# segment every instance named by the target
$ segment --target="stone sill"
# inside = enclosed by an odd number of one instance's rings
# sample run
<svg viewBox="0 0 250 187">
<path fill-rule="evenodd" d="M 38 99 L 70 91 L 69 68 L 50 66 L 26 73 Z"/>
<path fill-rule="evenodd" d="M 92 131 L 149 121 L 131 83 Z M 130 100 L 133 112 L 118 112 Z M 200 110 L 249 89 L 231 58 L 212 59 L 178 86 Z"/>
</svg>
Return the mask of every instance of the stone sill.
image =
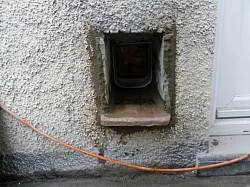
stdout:
<svg viewBox="0 0 250 187">
<path fill-rule="evenodd" d="M 102 114 L 101 117 L 101 125 L 104 126 L 165 126 L 169 124 L 171 116 L 170 114 L 166 112 L 162 109 L 156 104 L 145 104 L 141 105 L 137 104 L 124 104 L 122 105 L 116 105 L 111 113 Z"/>
</svg>

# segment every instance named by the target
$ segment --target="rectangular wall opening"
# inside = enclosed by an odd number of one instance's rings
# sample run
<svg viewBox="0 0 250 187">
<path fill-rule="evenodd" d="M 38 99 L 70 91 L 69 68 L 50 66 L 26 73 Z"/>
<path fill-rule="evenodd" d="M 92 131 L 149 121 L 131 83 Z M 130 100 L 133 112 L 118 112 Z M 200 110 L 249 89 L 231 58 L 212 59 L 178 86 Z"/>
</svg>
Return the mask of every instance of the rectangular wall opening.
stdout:
<svg viewBox="0 0 250 187">
<path fill-rule="evenodd" d="M 97 43 L 99 47 L 101 63 L 100 69 L 102 72 L 102 105 L 101 124 L 104 126 L 159 126 L 166 125 L 170 122 L 171 100 L 169 89 L 169 85 L 171 77 L 171 63 L 173 63 L 173 34 L 155 33 L 105 33 L 103 38 L 97 38 Z"/>
</svg>

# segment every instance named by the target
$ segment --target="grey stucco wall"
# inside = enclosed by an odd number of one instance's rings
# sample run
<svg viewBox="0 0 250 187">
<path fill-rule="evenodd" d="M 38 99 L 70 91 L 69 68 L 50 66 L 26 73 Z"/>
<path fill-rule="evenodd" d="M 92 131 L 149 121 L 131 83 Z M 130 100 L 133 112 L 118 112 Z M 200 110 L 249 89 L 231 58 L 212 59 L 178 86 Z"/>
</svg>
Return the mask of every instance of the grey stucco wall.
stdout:
<svg viewBox="0 0 250 187">
<path fill-rule="evenodd" d="M 90 151 L 124 161 L 155 166 L 185 166 L 194 164 L 196 154 L 205 148 L 203 142 L 207 132 L 210 101 L 211 68 L 213 56 L 216 10 L 216 0 L 191 0 L 185 1 L 175 0 L 163 1 L 121 0 L 117 1 L 111 0 L 100 1 L 94 0 L 83 1 L 79 0 L 62 1 L 56 0 L 23 0 L 19 1 L 11 0 L 0 0 L 0 100 L 14 112 L 40 129 L 66 142 Z M 167 127 L 160 127 L 142 128 L 136 127 L 118 128 L 100 127 L 97 99 L 98 96 L 94 82 L 96 76 L 93 72 L 94 52 L 89 42 L 93 39 L 94 32 L 109 31 L 130 31 L 134 32 L 153 31 L 159 31 L 176 26 L 176 73 L 175 78 L 176 88 L 176 101 L 175 106 L 176 122 Z M 1 110 L 0 125 L 0 150 L 3 168 L 2 173 L 6 175 L 23 175 L 43 171 L 52 171 L 83 170 L 97 172 L 101 168 L 109 167 L 108 164 L 71 151 L 38 135 L 12 118 Z M 55 162 L 60 154 L 63 161 Z M 36 166 L 27 163 L 33 159 Z"/>
</svg>

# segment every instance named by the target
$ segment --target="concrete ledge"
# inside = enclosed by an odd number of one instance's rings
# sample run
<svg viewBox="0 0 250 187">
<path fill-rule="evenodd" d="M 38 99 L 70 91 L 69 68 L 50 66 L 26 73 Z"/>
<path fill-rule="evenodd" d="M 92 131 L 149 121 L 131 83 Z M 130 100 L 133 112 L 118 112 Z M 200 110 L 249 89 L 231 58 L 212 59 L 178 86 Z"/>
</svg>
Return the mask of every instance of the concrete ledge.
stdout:
<svg viewBox="0 0 250 187">
<path fill-rule="evenodd" d="M 235 175 L 250 174 L 250 158 L 247 159 L 237 163 L 226 166 L 215 168 L 204 170 L 198 171 L 198 176 L 223 176 L 227 175 L 228 176 Z M 240 153 L 234 154 L 230 153 L 226 154 L 211 154 L 208 153 L 204 154 L 198 154 L 197 159 L 197 166 L 203 166 L 211 164 L 219 163 L 237 158 L 237 157 L 245 155 L 247 153 Z"/>
<path fill-rule="evenodd" d="M 170 120 L 170 115 L 155 117 L 114 117 L 107 115 L 102 115 L 101 117 L 101 121 L 103 126 L 163 126 L 168 124 Z"/>
<path fill-rule="evenodd" d="M 137 104 L 124 104 L 122 105 L 115 105 L 114 110 L 109 114 L 102 114 L 101 117 L 101 124 L 104 126 L 161 126 L 168 125 L 170 121 L 171 115 L 162 109 L 156 104 L 145 104 L 141 105 Z"/>
</svg>

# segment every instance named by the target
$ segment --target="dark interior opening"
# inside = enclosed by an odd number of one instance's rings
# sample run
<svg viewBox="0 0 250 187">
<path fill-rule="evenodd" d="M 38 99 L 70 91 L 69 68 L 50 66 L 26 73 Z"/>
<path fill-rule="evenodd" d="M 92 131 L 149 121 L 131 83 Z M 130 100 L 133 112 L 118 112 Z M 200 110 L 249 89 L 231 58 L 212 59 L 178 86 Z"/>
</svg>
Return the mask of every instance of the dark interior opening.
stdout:
<svg viewBox="0 0 250 187">
<path fill-rule="evenodd" d="M 112 64 L 114 75 L 113 74 L 114 83 L 120 87 L 127 88 L 142 88 L 151 83 L 152 81 L 152 47 L 151 42 L 137 42 L 133 43 L 117 43 L 113 44 L 111 54 L 112 52 Z"/>
</svg>

